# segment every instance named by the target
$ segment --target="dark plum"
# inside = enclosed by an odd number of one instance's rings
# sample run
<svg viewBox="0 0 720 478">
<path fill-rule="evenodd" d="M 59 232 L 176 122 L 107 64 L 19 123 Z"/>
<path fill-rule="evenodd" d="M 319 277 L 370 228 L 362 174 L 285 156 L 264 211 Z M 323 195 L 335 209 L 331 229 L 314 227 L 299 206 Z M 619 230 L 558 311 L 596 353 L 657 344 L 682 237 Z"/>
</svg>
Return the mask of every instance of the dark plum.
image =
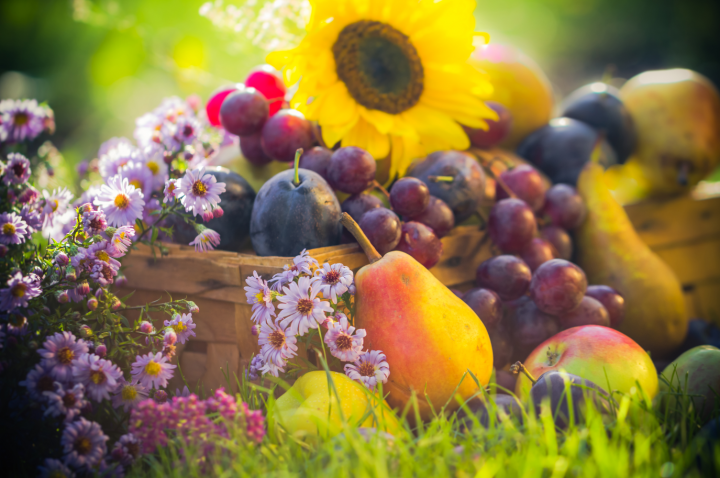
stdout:
<svg viewBox="0 0 720 478">
<path fill-rule="evenodd" d="M 592 285 L 587 288 L 585 295 L 593 298 L 600 302 L 605 308 L 609 316 L 610 327 L 618 328 L 624 319 L 625 313 L 625 302 L 623 297 L 618 291 L 611 287 L 603 285 Z"/>
<path fill-rule="evenodd" d="M 397 246 L 401 239 L 402 225 L 398 216 L 392 211 L 386 208 L 376 208 L 368 211 L 362 215 L 358 224 L 371 243 L 382 256 L 392 250 Z"/>
<path fill-rule="evenodd" d="M 340 205 L 334 193 L 325 180 L 315 172 L 302 169 L 298 169 L 299 185 L 294 183 L 294 170 L 290 169 L 279 173 L 264 184 L 258 192 L 253 209 L 250 231 L 254 251 L 260 256 L 295 256 L 303 250 L 340 244 L 342 229 L 340 222 L 341 212 Z"/>
<path fill-rule="evenodd" d="M 300 112 L 290 109 L 285 109 L 280 111 L 268 119 L 262 129 L 262 146 L 267 155 L 278 161 L 285 162 L 289 162 L 294 160 L 296 150 L 301 148 L 304 150 L 311 148 L 315 140 L 311 125 Z"/>
<path fill-rule="evenodd" d="M 495 147 L 505 139 L 509 133 L 512 123 L 512 116 L 509 110 L 502 105 L 492 101 L 485 101 L 486 105 L 495 111 L 499 117 L 497 121 L 489 119 L 485 120 L 488 126 L 487 131 L 480 128 L 463 127 L 473 147 L 486 149 Z"/>
<path fill-rule="evenodd" d="M 485 191 L 485 174 L 476 159 L 468 153 L 456 151 L 439 151 L 431 154 L 424 160 L 414 164 L 406 175 L 418 178 L 428 186 L 430 194 L 444 201 L 453 210 L 456 225 L 468 219 L 476 211 Z M 438 177 L 453 178 L 449 181 L 437 180 Z"/>
<path fill-rule="evenodd" d="M 552 245 L 556 254 L 556 258 L 567 260 L 571 259 L 573 251 L 573 243 L 571 238 L 565 229 L 555 226 L 547 226 L 540 229 L 540 236 Z"/>
<path fill-rule="evenodd" d="M 510 255 L 501 255 L 489 259 L 480 264 L 476 272 L 476 283 L 479 287 L 483 287 L 492 290 L 498 294 L 502 300 L 507 301 L 517 299 L 526 293 L 531 282 L 532 276 L 532 272 L 526 263 L 517 257 Z"/>
<path fill-rule="evenodd" d="M 227 96 L 237 90 L 236 84 L 231 86 L 224 86 L 219 89 L 211 96 L 206 105 L 206 115 L 209 122 L 212 126 L 218 127 L 222 126 L 220 119 L 220 110 L 223 102 Z"/>
<path fill-rule="evenodd" d="M 428 269 L 437 264 L 441 257 L 443 249 L 443 244 L 429 227 L 419 222 L 410 221 L 402 224 L 400 240 L 395 249 L 404 252 L 408 254 Z"/>
<path fill-rule="evenodd" d="M 223 128 L 230 133 L 240 136 L 246 136 L 259 133 L 268 118 L 268 105 L 264 96 L 254 88 L 249 87 L 245 87 L 231 93 L 223 100 L 219 115 Z"/>
<path fill-rule="evenodd" d="M 586 295 L 577 307 L 570 311 L 558 317 L 558 322 L 561 328 L 565 329 L 578 326 L 591 325 L 596 325 L 610 327 L 610 320 L 608 312 L 602 303 L 595 299 Z"/>
<path fill-rule="evenodd" d="M 585 218 L 587 211 L 584 201 L 575 188 L 571 186 L 563 184 L 556 184 L 549 189 L 545 196 L 545 204 L 543 210 L 544 214 L 548 215 L 554 225 L 569 230 L 575 229 L 581 225 Z"/>
<path fill-rule="evenodd" d="M 523 408 L 521 403 L 517 397 L 499 392 L 498 394 L 489 396 L 479 395 L 473 398 L 467 402 L 466 406 L 472 416 L 475 416 L 481 426 L 485 428 L 492 426 L 497 426 L 502 422 L 508 420 L 516 420 L 521 423 L 523 419 Z M 475 422 L 468 415 L 468 411 L 461 409 L 457 413 L 458 421 L 464 426 L 469 428 L 473 426 Z"/>
<path fill-rule="evenodd" d="M 424 212 L 429 204 L 430 194 L 427 185 L 418 179 L 411 177 L 404 177 L 394 183 L 390 192 L 390 202 L 394 211 L 399 215 L 408 216 L 413 216 L 418 215 Z"/>
<path fill-rule="evenodd" d="M 512 334 L 514 349 L 514 357 L 519 360 L 523 360 L 540 344 L 558 332 L 559 328 L 556 317 L 540 310 L 534 302 L 526 295 L 516 300 L 505 303 L 505 315 L 503 319 Z"/>
<path fill-rule="evenodd" d="M 325 179 L 327 180 L 327 172 L 333 152 L 327 148 L 320 146 L 316 146 L 302 153 L 299 162 L 299 167 L 305 169 L 310 170 L 315 172 Z"/>
<path fill-rule="evenodd" d="M 282 108 L 284 99 L 287 89 L 279 73 L 271 65 L 262 65 L 253 69 L 248 76 L 245 82 L 246 86 L 255 88 L 268 100 L 269 106 L 269 115 L 272 116 Z"/>
<path fill-rule="evenodd" d="M 536 169 L 529 165 L 519 165 L 501 173 L 499 179 L 520 199 L 526 202 L 534 212 L 540 211 L 545 201 L 546 186 L 540 174 Z M 506 190 L 499 186 L 496 189 L 496 199 L 499 200 L 509 197 Z"/>
<path fill-rule="evenodd" d="M 475 288 L 466 292 L 462 299 L 478 316 L 487 329 L 493 327 L 502 319 L 503 311 L 502 301 L 497 293 L 489 289 L 481 288 Z"/>
<path fill-rule="evenodd" d="M 335 189 L 350 194 L 358 194 L 364 191 L 370 187 L 375 179 L 376 169 L 376 162 L 368 152 L 360 148 L 352 146 L 337 149 L 332 155 L 327 169 L 328 181 L 331 186 Z"/>
<path fill-rule="evenodd" d="M 492 208 L 488 220 L 488 231 L 492 240 L 505 253 L 519 253 L 533 238 L 537 230 L 537 224 L 535 216 L 529 206 L 522 199 L 508 198 L 497 202 Z"/>
<path fill-rule="evenodd" d="M 603 414 L 612 414 L 613 408 L 608 400 L 610 396 L 606 391 L 594 383 L 572 374 L 566 372 L 550 371 L 541 375 L 530 391 L 530 397 L 538 415 L 541 411 L 541 406 L 544 400 L 549 400 L 551 412 L 556 426 L 561 429 L 567 428 L 571 422 L 579 424 L 584 421 L 587 402 L 594 403 L 595 407 Z M 570 399 L 572 403 L 572 416 L 567 398 L 568 394 L 568 386 Z"/>
<path fill-rule="evenodd" d="M 253 135 L 240 137 L 240 146 L 241 152 L 247 161 L 256 166 L 262 166 L 271 162 L 272 160 L 265 152 L 262 147 L 260 134 Z"/>
<path fill-rule="evenodd" d="M 531 271 L 535 271 L 539 266 L 546 262 L 555 258 L 554 252 L 554 248 L 547 240 L 540 238 L 533 238 L 523 249 L 520 254 L 520 256 L 526 264 L 530 267 Z"/>
<path fill-rule="evenodd" d="M 583 270 L 576 265 L 568 261 L 560 259 L 553 259 L 541 265 L 534 273 L 529 289 L 531 298 L 540 309 L 548 314 L 557 315 L 566 314 L 579 305 L 583 298 L 587 289 L 587 279 Z"/>
<path fill-rule="evenodd" d="M 372 194 L 364 193 L 353 195 L 344 200 L 341 205 L 342 212 L 347 212 L 355 221 L 359 223 L 360 219 L 364 213 L 372 209 L 385 207 L 382 200 Z"/>
<path fill-rule="evenodd" d="M 442 200 L 434 196 L 430 196 L 427 208 L 421 214 L 407 218 L 408 220 L 422 223 L 433 229 L 437 237 L 442 238 L 451 231 L 455 224 L 454 216 L 451 208 Z"/>
</svg>

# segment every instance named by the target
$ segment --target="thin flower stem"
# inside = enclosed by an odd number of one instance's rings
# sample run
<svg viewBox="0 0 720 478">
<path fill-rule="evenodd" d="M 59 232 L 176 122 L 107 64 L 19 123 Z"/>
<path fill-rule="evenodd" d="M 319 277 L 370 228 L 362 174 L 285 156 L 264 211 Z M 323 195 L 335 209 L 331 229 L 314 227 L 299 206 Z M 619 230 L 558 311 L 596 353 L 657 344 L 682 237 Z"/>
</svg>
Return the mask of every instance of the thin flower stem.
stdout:
<svg viewBox="0 0 720 478">
<path fill-rule="evenodd" d="M 318 325 L 318 333 L 320 338 L 320 342 L 323 354 L 323 357 L 327 364 L 327 357 L 324 345 L 324 341 L 322 335 L 322 325 Z"/>
</svg>

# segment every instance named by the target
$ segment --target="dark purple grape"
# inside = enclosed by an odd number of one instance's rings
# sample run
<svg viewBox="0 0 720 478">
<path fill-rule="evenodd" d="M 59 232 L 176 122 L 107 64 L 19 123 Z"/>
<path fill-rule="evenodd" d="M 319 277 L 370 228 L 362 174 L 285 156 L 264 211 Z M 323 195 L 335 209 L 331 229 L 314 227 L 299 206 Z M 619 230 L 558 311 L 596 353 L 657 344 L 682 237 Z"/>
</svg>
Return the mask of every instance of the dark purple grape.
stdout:
<svg viewBox="0 0 720 478">
<path fill-rule="evenodd" d="M 212 126 L 221 127 L 222 125 L 220 121 L 220 111 L 223 101 L 233 92 L 237 90 L 237 85 L 228 85 L 217 89 L 209 99 L 206 105 L 206 115 L 209 122 Z"/>
<path fill-rule="evenodd" d="M 334 189 L 350 194 L 358 194 L 364 191 L 370 187 L 375 179 L 376 169 L 376 162 L 368 152 L 358 147 L 351 146 L 341 148 L 334 152 L 331 157 L 327 172 L 328 176 L 328 181 Z"/>
<path fill-rule="evenodd" d="M 540 231 L 540 236 L 552 245 L 556 254 L 556 258 L 567 260 L 571 260 L 573 249 L 573 242 L 566 230 L 556 226 L 545 226 Z"/>
<path fill-rule="evenodd" d="M 554 253 L 554 248 L 549 242 L 544 239 L 538 238 L 533 238 L 523 249 L 520 254 L 520 256 L 526 264 L 530 267 L 531 271 L 535 271 L 540 265 L 555 258 Z"/>
<path fill-rule="evenodd" d="M 563 330 L 572 327 L 588 325 L 596 325 L 610 327 L 610 321 L 608 312 L 601 302 L 595 299 L 586 295 L 582 299 L 579 305 L 572 310 L 558 317 L 558 321 L 560 326 Z"/>
<path fill-rule="evenodd" d="M 359 225 L 371 243 L 382 256 L 394 249 L 400 241 L 402 232 L 400 219 L 394 212 L 386 208 L 377 208 L 366 212 L 360 219 Z"/>
<path fill-rule="evenodd" d="M 247 161 L 256 166 L 262 166 L 271 162 L 272 160 L 265 152 L 262 147 L 260 134 L 256 134 L 249 136 L 244 136 L 240 137 L 240 146 L 241 152 Z"/>
<path fill-rule="evenodd" d="M 506 326 L 499 326 L 487 330 L 490 339 L 493 352 L 493 366 L 498 369 L 508 364 L 513 356 L 514 349 L 510 334 Z"/>
<path fill-rule="evenodd" d="M 304 151 L 299 160 L 299 167 L 313 171 L 317 173 L 325 179 L 327 180 L 327 171 L 330 161 L 332 155 L 332 151 L 322 146 L 317 146 L 305 151 Z"/>
<path fill-rule="evenodd" d="M 464 293 L 456 289 L 450 289 L 457 297 L 461 299 L 464 297 Z"/>
<path fill-rule="evenodd" d="M 545 200 L 545 194 L 547 189 L 539 172 L 531 166 L 527 165 L 520 165 L 502 172 L 499 177 L 512 192 L 520 199 L 526 202 L 535 213 L 541 210 Z M 496 189 L 496 199 L 501 200 L 509 197 L 505 190 L 497 184 Z"/>
<path fill-rule="evenodd" d="M 492 328 L 501 320 L 503 313 L 502 301 L 497 293 L 489 289 L 481 288 L 474 288 L 464 294 L 463 300 L 478 316 L 486 328 Z"/>
<path fill-rule="evenodd" d="M 516 299 L 525 294 L 531 282 L 532 276 L 530 268 L 520 259 L 514 256 L 508 255 L 501 255 L 489 259 L 480 264 L 476 272 L 476 282 L 479 287 L 487 288 L 492 290 L 498 294 L 502 300 L 507 301 Z"/>
<path fill-rule="evenodd" d="M 486 149 L 495 147 L 506 138 L 510 130 L 512 122 L 512 118 L 511 114 L 507 108 L 500 104 L 492 101 L 485 101 L 486 105 L 498 113 L 499 119 L 496 121 L 487 119 L 485 120 L 488 125 L 488 129 L 486 130 L 464 126 L 463 127 L 473 146 Z"/>
<path fill-rule="evenodd" d="M 512 333 L 514 348 L 514 357 L 518 360 L 524 360 L 538 345 L 558 332 L 559 328 L 555 317 L 540 310 L 534 302 L 526 295 L 516 300 L 506 303 L 504 320 Z"/>
<path fill-rule="evenodd" d="M 230 133 L 240 136 L 247 136 L 259 133 L 268 118 L 269 112 L 268 104 L 264 96 L 254 88 L 250 87 L 245 87 L 231 93 L 225 98 L 220 109 L 220 120 L 224 129 Z"/>
<path fill-rule="evenodd" d="M 579 305 L 587 289 L 587 279 L 585 273 L 576 265 L 568 261 L 560 259 L 554 259 L 541 265 L 534 273 L 530 286 L 530 296 L 538 307 L 544 312 L 554 315 L 564 315 Z"/>
<path fill-rule="evenodd" d="M 364 213 L 372 209 L 385 207 L 382 200 L 372 194 L 362 193 L 360 194 L 356 194 L 349 197 L 342 202 L 341 207 L 343 212 L 347 212 L 357 223 Z"/>
<path fill-rule="evenodd" d="M 390 202 L 394 211 L 399 215 L 408 216 L 415 216 L 424 212 L 429 204 L 430 194 L 427 185 L 418 179 L 411 177 L 404 177 L 395 182 L 390 191 Z"/>
<path fill-rule="evenodd" d="M 451 208 L 442 200 L 434 196 L 430 196 L 427 208 L 421 214 L 407 218 L 408 220 L 423 223 L 432 229 L 439 238 L 441 238 L 448 234 L 455 224 L 454 216 Z"/>
<path fill-rule="evenodd" d="M 568 230 L 572 230 L 581 225 L 587 212 L 585 204 L 583 200 L 574 187 L 563 184 L 556 184 L 547 191 L 544 211 L 551 219 L 553 224 Z"/>
<path fill-rule="evenodd" d="M 491 239 L 504 253 L 519 253 L 533 238 L 537 230 L 536 219 L 530 207 L 521 199 L 508 198 L 497 202 L 491 210 L 488 221 L 488 229 Z"/>
<path fill-rule="evenodd" d="M 429 227 L 418 222 L 411 221 L 403 224 L 401 230 L 401 237 L 400 241 L 396 247 L 396 250 L 404 252 L 408 254 L 428 269 L 437 264 L 441 257 L 443 249 L 443 244 Z"/>
<path fill-rule="evenodd" d="M 290 109 L 280 110 L 280 111 L 268 119 L 262 129 L 262 146 L 267 155 L 278 161 L 285 162 L 290 162 L 294 160 L 297 149 L 301 148 L 305 150 L 311 148 L 315 140 L 311 125 L 300 112 Z"/>
<path fill-rule="evenodd" d="M 592 285 L 587 288 L 585 295 L 594 298 L 602 304 L 608 312 L 610 325 L 609 326 L 617 329 L 623 321 L 625 316 L 625 302 L 623 297 L 618 291 L 611 287 L 603 285 Z"/>
</svg>

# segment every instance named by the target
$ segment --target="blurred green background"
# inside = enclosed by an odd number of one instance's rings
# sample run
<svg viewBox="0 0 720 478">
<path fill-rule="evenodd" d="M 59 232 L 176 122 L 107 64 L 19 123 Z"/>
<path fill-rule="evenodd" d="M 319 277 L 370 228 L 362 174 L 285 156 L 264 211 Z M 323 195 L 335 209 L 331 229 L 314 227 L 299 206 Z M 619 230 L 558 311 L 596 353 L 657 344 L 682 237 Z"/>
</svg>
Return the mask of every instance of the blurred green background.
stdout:
<svg viewBox="0 0 720 478">
<path fill-rule="evenodd" d="M 56 113 L 57 132 L 53 139 L 63 152 L 68 165 L 94 156 L 100 143 L 113 136 L 131 136 L 135 118 L 158 105 L 164 96 L 198 94 L 205 100 L 221 84 L 241 81 L 250 68 L 263 62 L 265 52 L 239 33 L 219 29 L 198 12 L 205 0 L 1 0 L 0 5 L 0 98 L 33 97 L 49 103 Z M 695 69 L 720 85 L 720 37 L 717 26 L 720 22 L 720 3 L 716 0 L 477 0 L 477 29 L 490 32 L 493 40 L 515 44 L 536 59 L 546 71 L 561 95 L 589 81 L 599 79 L 609 64 L 616 66 L 616 76 L 628 77 L 647 69 L 682 67 Z"/>
</svg>

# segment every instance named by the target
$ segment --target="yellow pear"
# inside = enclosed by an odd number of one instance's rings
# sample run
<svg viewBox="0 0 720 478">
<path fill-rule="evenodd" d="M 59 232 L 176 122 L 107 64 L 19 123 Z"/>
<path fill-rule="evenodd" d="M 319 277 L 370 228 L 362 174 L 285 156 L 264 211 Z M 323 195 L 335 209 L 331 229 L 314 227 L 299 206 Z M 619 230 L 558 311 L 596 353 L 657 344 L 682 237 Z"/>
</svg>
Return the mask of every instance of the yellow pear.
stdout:
<svg viewBox="0 0 720 478">
<path fill-rule="evenodd" d="M 681 284 L 671 269 L 640 239 L 622 206 L 615 200 L 603 180 L 603 168 L 595 162 L 589 162 L 584 168 L 578 180 L 577 187 L 587 206 L 588 212 L 585 222 L 577 231 L 578 262 L 587 275 L 589 283 L 608 285 L 618 290 L 625 297 L 626 309 L 625 319 L 619 329 L 656 357 L 668 354 L 684 340 L 687 330 L 687 319 Z"/>
</svg>

